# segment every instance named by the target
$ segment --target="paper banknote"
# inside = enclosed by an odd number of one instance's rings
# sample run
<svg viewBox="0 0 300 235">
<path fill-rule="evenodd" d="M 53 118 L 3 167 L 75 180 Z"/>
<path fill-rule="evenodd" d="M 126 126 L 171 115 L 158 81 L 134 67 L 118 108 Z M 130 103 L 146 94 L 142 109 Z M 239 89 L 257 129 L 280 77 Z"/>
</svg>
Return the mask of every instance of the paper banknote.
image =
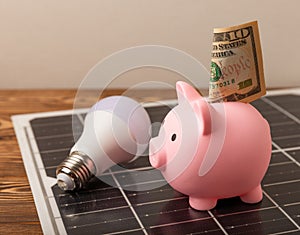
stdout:
<svg viewBox="0 0 300 235">
<path fill-rule="evenodd" d="M 255 21 L 240 25 L 226 28 L 218 28 L 214 29 L 212 54 L 211 65 L 211 73 L 209 85 L 209 98 L 211 102 L 230 101 L 250 102 L 257 99 L 266 93 L 263 69 L 263 65 L 261 48 L 257 21 Z"/>
</svg>

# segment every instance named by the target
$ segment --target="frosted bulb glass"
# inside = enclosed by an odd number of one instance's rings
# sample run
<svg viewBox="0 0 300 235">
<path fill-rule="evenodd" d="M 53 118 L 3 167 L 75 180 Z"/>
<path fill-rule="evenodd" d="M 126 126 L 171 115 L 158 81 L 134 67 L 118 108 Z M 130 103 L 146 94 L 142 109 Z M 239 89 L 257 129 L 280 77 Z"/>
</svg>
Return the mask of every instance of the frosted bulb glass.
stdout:
<svg viewBox="0 0 300 235">
<path fill-rule="evenodd" d="M 71 149 L 69 156 L 58 166 L 56 171 L 58 186 L 64 190 L 73 190 L 82 188 L 89 180 L 93 175 L 100 176 L 106 170 L 117 163 L 130 161 L 136 156 L 140 156 L 147 149 L 151 133 L 150 131 L 151 125 L 150 119 L 145 109 L 137 102 L 127 97 L 121 96 L 112 96 L 101 100 L 92 107 L 85 118 L 83 133 L 75 144 Z"/>
</svg>

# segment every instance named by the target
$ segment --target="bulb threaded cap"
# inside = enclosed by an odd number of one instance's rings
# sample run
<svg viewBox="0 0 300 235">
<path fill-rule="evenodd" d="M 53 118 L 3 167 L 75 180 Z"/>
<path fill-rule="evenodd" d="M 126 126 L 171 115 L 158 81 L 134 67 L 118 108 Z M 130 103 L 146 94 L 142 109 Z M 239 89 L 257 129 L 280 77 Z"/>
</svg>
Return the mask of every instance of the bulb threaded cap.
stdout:
<svg viewBox="0 0 300 235">
<path fill-rule="evenodd" d="M 75 190 L 80 189 L 87 183 L 96 172 L 95 166 L 93 162 L 86 154 L 76 151 L 70 154 L 57 168 L 56 171 L 57 179 L 57 183 L 60 188 L 65 191 L 71 191 Z"/>
</svg>

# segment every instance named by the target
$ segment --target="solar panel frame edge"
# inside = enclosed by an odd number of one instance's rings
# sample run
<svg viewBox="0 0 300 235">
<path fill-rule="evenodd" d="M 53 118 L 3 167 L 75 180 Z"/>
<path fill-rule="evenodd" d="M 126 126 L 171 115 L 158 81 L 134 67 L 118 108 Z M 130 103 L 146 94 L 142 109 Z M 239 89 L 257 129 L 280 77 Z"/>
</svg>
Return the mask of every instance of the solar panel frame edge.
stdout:
<svg viewBox="0 0 300 235">
<path fill-rule="evenodd" d="M 58 114 L 55 114 L 55 112 L 50 112 L 51 113 L 45 114 L 45 116 L 50 115 L 52 116 L 52 115 L 54 116 Z M 297 93 L 298 96 L 300 94 L 300 89 L 297 92 L 299 92 Z M 69 112 L 69 111 L 64 111 L 62 113 Z M 22 157 L 23 157 L 23 152 L 22 152 Z M 275 95 L 277 95 L 278 94 L 278 92 Z M 18 121 L 14 121 L 14 122 L 18 122 Z M 37 202 L 36 205 L 38 207 Z M 44 231 L 44 227 L 43 227 L 43 231 Z M 41 116 L 44 116 L 43 114 Z M 14 119 L 14 117 L 11 118 Z M 15 127 L 15 124 L 14 124 L 14 127 Z M 24 115 L 25 117 L 26 115 Z M 45 231 L 47 231 L 46 229 Z M 17 134 L 17 131 L 16 131 Z M 42 226 L 43 226 L 43 223 Z M 26 170 L 27 171 L 27 169 Z M 280 92 L 279 92 L 280 93 Z M 283 94 L 283 93 L 282 94 Z M 21 115 L 22 116 L 22 115 Z M 30 115 L 29 115 L 30 116 Z M 38 116 L 38 115 L 37 116 Z M 27 116 L 28 117 L 28 116 Z M 27 120 L 28 121 L 28 120 Z M 22 122 L 21 122 L 22 123 Z M 22 125 L 22 124 L 21 124 Z M 16 126 L 17 126 L 17 125 Z M 24 164 L 25 165 L 25 164 Z M 25 166 L 26 167 L 26 166 Z M 29 176 L 28 177 L 29 177 Z M 41 221 L 42 222 L 42 221 Z"/>
</svg>

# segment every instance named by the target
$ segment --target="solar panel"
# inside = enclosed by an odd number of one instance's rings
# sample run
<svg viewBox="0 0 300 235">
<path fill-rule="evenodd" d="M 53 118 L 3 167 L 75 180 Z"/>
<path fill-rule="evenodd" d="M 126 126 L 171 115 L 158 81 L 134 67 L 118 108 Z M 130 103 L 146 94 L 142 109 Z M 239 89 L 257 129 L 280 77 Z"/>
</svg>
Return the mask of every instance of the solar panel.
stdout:
<svg viewBox="0 0 300 235">
<path fill-rule="evenodd" d="M 76 114 L 74 120 L 75 126 L 72 130 L 72 111 L 43 113 L 31 115 L 21 115 L 13 117 L 14 124 L 28 176 L 43 230 L 45 233 L 62 234 L 228 234 L 300 234 L 300 96 L 293 94 L 282 94 L 262 98 L 252 103 L 270 123 L 273 143 L 272 157 L 270 165 L 262 184 L 264 197 L 262 202 L 253 205 L 242 203 L 238 197 L 234 198 L 219 200 L 216 208 L 209 211 L 197 211 L 189 207 L 187 196 L 175 191 L 166 183 L 158 170 L 152 169 L 146 156 L 140 157 L 136 161 L 117 167 L 113 167 L 104 173 L 100 178 L 93 178 L 86 188 L 78 192 L 66 193 L 57 187 L 55 177 L 55 168 L 68 154 L 70 148 L 74 143 L 73 130 L 77 137 L 82 131 L 85 113 L 80 109 Z M 146 108 L 153 122 L 160 122 L 168 111 L 168 107 L 155 106 Z M 138 188 L 146 190 L 134 190 Z"/>
</svg>

